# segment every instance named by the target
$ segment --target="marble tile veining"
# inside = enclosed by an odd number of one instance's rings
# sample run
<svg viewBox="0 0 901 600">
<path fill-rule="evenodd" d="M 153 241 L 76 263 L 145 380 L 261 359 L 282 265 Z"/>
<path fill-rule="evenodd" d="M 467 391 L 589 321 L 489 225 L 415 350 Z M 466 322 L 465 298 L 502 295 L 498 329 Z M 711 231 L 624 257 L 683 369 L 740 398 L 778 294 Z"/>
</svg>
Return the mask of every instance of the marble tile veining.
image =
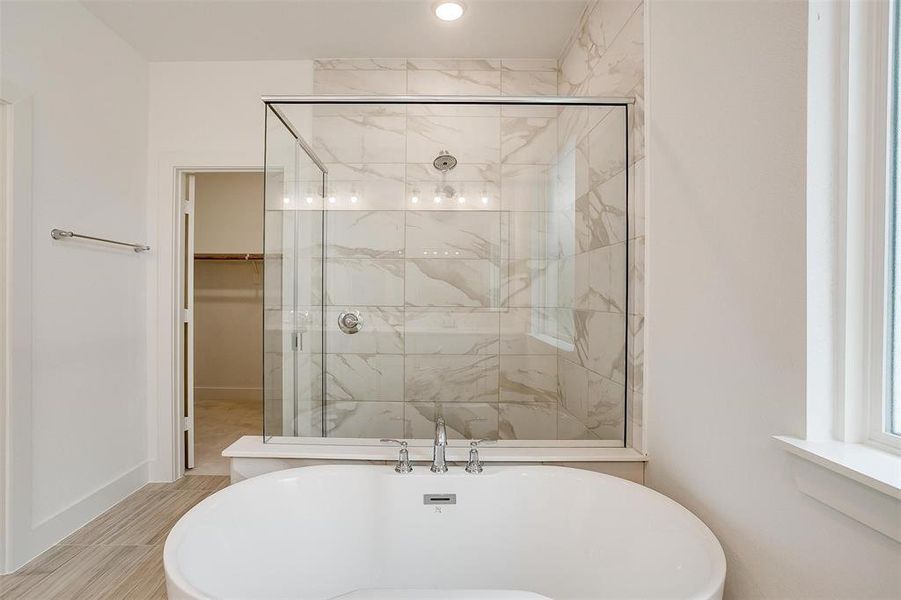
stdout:
<svg viewBox="0 0 901 600">
<path fill-rule="evenodd" d="M 404 302 L 404 259 L 384 259 L 328 258 L 327 263 L 326 296 L 327 304 L 332 305 L 359 306 L 402 306 Z"/>
<path fill-rule="evenodd" d="M 402 307 L 379 306 L 368 306 L 357 304 L 344 306 L 330 306 L 326 312 L 326 353 L 382 354 L 403 354 L 405 345 L 404 318 L 404 311 Z M 338 316 L 341 312 L 359 310 L 364 325 L 358 333 L 349 335 L 339 330 L 337 323 Z"/>
<path fill-rule="evenodd" d="M 591 188 L 602 184 L 621 172 L 625 166 L 625 143 L 626 125 L 624 112 L 618 110 L 612 112 L 596 126 L 591 130 L 588 136 L 588 151 Z"/>
<path fill-rule="evenodd" d="M 410 259 L 405 262 L 406 268 L 405 302 L 407 306 L 485 307 L 498 306 L 498 270 L 495 262 L 485 259 L 427 258 L 429 259 Z"/>
<path fill-rule="evenodd" d="M 473 164 L 498 163 L 500 153 L 500 124 L 497 117 L 445 116 L 422 116 L 412 115 L 407 118 L 406 127 L 406 159 L 408 163 L 431 163 L 441 150 L 450 150 L 461 164 Z"/>
<path fill-rule="evenodd" d="M 557 75 L 555 71 L 535 71 L 513 70 L 503 70 L 500 75 L 500 90 L 504 96 L 552 96 L 557 94 Z M 555 114 L 556 108 L 552 107 L 551 116 Z"/>
<path fill-rule="evenodd" d="M 415 95 L 499 95 L 501 88 L 501 73 L 497 71 L 481 70 L 429 70 L 411 69 L 408 74 L 408 83 L 407 94 Z"/>
<path fill-rule="evenodd" d="M 623 29 L 629 20 L 641 4 L 643 0 L 618 0 L 614 2 L 600 2 L 596 4 L 587 19 L 587 30 L 594 47 L 593 54 L 598 57 L 603 55 Z"/>
<path fill-rule="evenodd" d="M 328 437 L 345 438 L 401 438 L 404 433 L 404 402 L 368 402 L 346 401 L 329 401 L 326 407 L 326 418 Z"/>
<path fill-rule="evenodd" d="M 504 164 L 501 168 L 501 181 L 502 185 L 501 198 L 502 209 L 506 211 L 536 211 L 541 212 L 553 210 L 555 205 L 554 196 L 557 191 L 557 172 L 553 165 L 528 165 Z"/>
<path fill-rule="evenodd" d="M 575 255 L 562 258 L 556 263 L 558 267 L 557 276 L 558 296 L 559 306 L 569 308 L 586 309 L 590 308 L 591 291 L 590 284 L 590 255 L 586 253 L 580 253 Z"/>
<path fill-rule="evenodd" d="M 575 222 L 575 232 L 579 250 L 583 252 L 624 241 L 626 237 L 625 173 L 621 172 L 576 200 Z"/>
<path fill-rule="evenodd" d="M 629 271 L 629 285 L 630 289 L 629 306 L 629 313 L 641 315 L 645 314 L 644 281 L 645 276 L 644 272 L 645 256 L 645 238 L 641 237 L 631 240 L 629 243 L 630 260 Z"/>
<path fill-rule="evenodd" d="M 629 168 L 629 239 L 645 236 L 645 215 L 646 208 L 645 204 L 646 200 L 645 191 L 645 160 L 641 159 Z"/>
<path fill-rule="evenodd" d="M 497 211 L 500 206 L 500 179 L 498 163 L 472 164 L 460 164 L 452 171 L 446 174 L 442 174 L 436 171 L 431 163 L 426 164 L 410 163 L 407 167 L 407 189 L 405 201 L 408 209 L 419 211 L 452 211 L 456 212 L 471 211 Z M 460 195 L 467 200 L 463 203 L 459 202 Z M 439 197 L 439 203 L 434 201 L 435 196 Z M 416 203 L 411 202 L 413 197 L 417 199 Z"/>
<path fill-rule="evenodd" d="M 496 310 L 451 308 L 418 308 L 406 307 L 405 312 L 404 332 L 407 354 L 497 354 L 499 350 L 499 314 Z"/>
<path fill-rule="evenodd" d="M 439 355 L 407 355 L 405 362 L 405 395 L 407 401 L 432 402 L 496 402 L 498 395 L 498 374 L 499 364 L 497 355 L 465 355 L 461 356 Z"/>
<path fill-rule="evenodd" d="M 556 118 L 540 117 L 501 117 L 501 162 L 508 164 L 552 164 L 556 161 L 557 153 L 557 145 Z"/>
<path fill-rule="evenodd" d="M 611 440 L 624 440 L 624 430 L 626 391 L 623 385 L 600 375 L 589 372 L 588 377 L 589 392 L 588 397 L 588 413 L 586 423 L 590 431 L 600 439 Z"/>
<path fill-rule="evenodd" d="M 500 353 L 514 355 L 537 355 L 556 356 L 558 347 L 553 342 L 557 334 L 557 308 L 524 307 L 522 308 L 510 308 L 500 312 Z"/>
<path fill-rule="evenodd" d="M 588 337 L 588 346 L 590 350 L 588 354 L 580 356 L 584 365 L 594 372 L 620 383 L 625 382 L 625 340 L 626 330 L 623 315 L 619 314 L 587 311 L 576 311 L 580 316 L 585 315 L 584 328 Z"/>
<path fill-rule="evenodd" d="M 405 214 L 400 211 L 383 211 L 329 211 L 326 217 L 326 255 L 335 258 L 404 258 L 404 228 Z"/>
<path fill-rule="evenodd" d="M 479 258 L 494 259 L 499 257 L 500 216 L 499 212 L 443 211 L 408 211 L 406 217 L 406 248 L 410 258 L 451 257 L 465 259 Z"/>
<path fill-rule="evenodd" d="M 587 423 L 590 402 L 589 397 L 589 371 L 585 368 L 561 357 L 557 359 L 559 380 L 560 403 L 568 412 L 583 423 Z"/>
<path fill-rule="evenodd" d="M 557 416 L 557 439 L 564 440 L 598 440 L 597 436 L 593 433 L 583 421 L 570 414 L 564 407 L 558 407 Z"/>
<path fill-rule="evenodd" d="M 585 276 L 589 283 L 587 302 L 579 306 L 598 311 L 625 313 L 626 287 L 626 277 L 625 270 L 626 266 L 625 243 L 619 243 L 611 246 L 607 246 L 593 250 L 588 255 L 589 269 Z"/>
<path fill-rule="evenodd" d="M 458 59 L 448 58 L 408 58 L 406 67 L 410 70 L 459 70 L 474 71 L 478 70 L 485 71 L 497 71 L 501 65 L 501 61 L 495 59 L 471 58 L 462 58 Z"/>
<path fill-rule="evenodd" d="M 325 162 L 337 162 L 350 164 L 369 163 L 403 163 L 405 159 L 406 137 L 406 119 L 402 116 L 372 116 L 360 111 L 339 116 L 314 116 L 312 144 L 314 150 Z"/>
<path fill-rule="evenodd" d="M 557 60 L 544 58 L 512 58 L 508 59 L 501 59 L 501 67 L 502 71 L 537 71 L 552 72 L 556 75 L 558 68 Z"/>
<path fill-rule="evenodd" d="M 625 96 L 643 79 L 643 42 L 644 28 L 643 5 L 640 5 L 606 49 L 595 61 L 589 81 L 587 91 L 589 95 Z"/>
<path fill-rule="evenodd" d="M 512 440 L 536 440 L 557 439 L 557 404 L 548 402 L 533 402 L 529 403 L 499 403 L 499 422 L 498 427 L 499 439 Z"/>
<path fill-rule="evenodd" d="M 643 392 L 644 374 L 644 338 L 645 334 L 644 329 L 644 317 L 640 315 L 629 315 L 629 338 L 628 342 L 629 346 L 629 372 L 628 382 L 630 389 L 640 392 Z"/>
<path fill-rule="evenodd" d="M 500 402 L 546 402 L 553 403 L 557 402 L 558 394 L 557 384 L 558 380 L 557 367 L 557 360 L 555 356 L 530 355 L 519 356 L 511 355 L 500 356 Z"/>
<path fill-rule="evenodd" d="M 329 213 L 350 210 L 403 210 L 405 206 L 405 166 L 401 164 L 381 164 L 375 163 L 359 164 L 328 163 L 328 197 L 335 197 L 336 203 L 325 203 Z M 352 201 L 353 196 L 357 198 L 357 202 Z"/>
<path fill-rule="evenodd" d="M 501 240 L 503 247 L 504 257 L 512 260 L 519 259 L 546 259 L 556 256 L 556 250 L 553 246 L 554 238 L 552 230 L 555 224 L 554 214 L 550 212 L 526 211 L 504 211 L 501 215 Z"/>
<path fill-rule="evenodd" d="M 314 80 L 313 85 L 314 93 L 324 95 L 393 95 L 405 93 L 406 85 L 406 73 L 401 70 L 382 69 L 378 70 L 348 69 L 315 69 L 314 74 Z"/>
<path fill-rule="evenodd" d="M 349 400 L 365 402 L 380 402 L 401 401 L 403 397 L 404 375 L 404 356 L 387 354 L 330 354 L 326 357 L 326 396 L 329 401 L 344 401 Z"/>
<path fill-rule="evenodd" d="M 480 403 L 450 403 L 408 402 L 405 406 L 405 438 L 431 439 L 434 435 L 435 421 L 441 415 L 445 420 L 448 437 L 452 439 L 497 439 L 498 421 L 498 404 Z"/>
<path fill-rule="evenodd" d="M 643 186 L 637 181 L 642 165 L 630 170 L 630 230 L 626 232 L 624 136 L 628 125 L 633 161 L 643 155 L 641 1 L 593 2 L 561 61 L 542 59 L 326 59 L 315 61 L 315 92 L 356 94 L 637 95 L 627 125 L 622 108 L 594 107 L 439 105 L 320 107 L 311 112 L 314 148 L 329 161 L 329 190 L 308 208 L 327 208 L 326 348 L 329 436 L 431 436 L 437 413 L 445 416 L 451 437 L 499 437 L 506 439 L 620 440 L 625 426 L 625 380 L 641 391 L 642 316 L 634 317 L 628 334 L 629 353 L 626 357 L 624 311 L 644 313 L 642 295 L 633 293 L 625 307 L 625 283 L 643 286 L 643 230 Z M 339 332 L 334 322 L 345 307 L 363 311 L 364 329 L 353 337 Z M 456 170 L 441 175 L 430 163 L 445 148 L 460 160 Z M 319 426 L 312 397 L 308 409 L 299 408 L 298 425 L 314 434 Z M 640 415 L 630 415 L 630 437 L 641 434 Z M 627 238 L 631 266 L 624 265 Z"/>
<path fill-rule="evenodd" d="M 320 59 L 314 60 L 314 72 L 324 70 L 386 70 L 405 71 L 407 66 L 407 60 L 402 58 L 390 58 L 386 59 L 372 58 L 361 58 L 357 59 L 339 58 L 332 59 Z"/>
<path fill-rule="evenodd" d="M 555 279 L 557 262 L 538 259 L 520 259 L 507 262 L 506 267 L 501 274 L 501 305 L 506 308 L 521 307 L 553 307 L 558 305 L 558 291 Z"/>
</svg>

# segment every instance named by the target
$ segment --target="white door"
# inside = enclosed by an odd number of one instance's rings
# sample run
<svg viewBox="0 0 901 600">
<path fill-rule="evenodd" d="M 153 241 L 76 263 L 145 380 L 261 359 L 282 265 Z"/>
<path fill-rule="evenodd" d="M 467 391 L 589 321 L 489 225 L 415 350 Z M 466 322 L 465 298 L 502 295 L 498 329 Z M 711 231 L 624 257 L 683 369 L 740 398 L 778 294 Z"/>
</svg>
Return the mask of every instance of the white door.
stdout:
<svg viewBox="0 0 901 600">
<path fill-rule="evenodd" d="M 185 453 L 185 469 L 194 468 L 195 447 L 194 404 L 194 321 L 193 317 L 194 301 L 194 217 L 195 195 L 195 175 L 188 175 L 185 184 L 185 194 L 183 203 L 184 219 L 185 252 L 184 259 L 184 293 L 183 297 L 184 349 L 184 390 L 183 422 Z"/>
</svg>

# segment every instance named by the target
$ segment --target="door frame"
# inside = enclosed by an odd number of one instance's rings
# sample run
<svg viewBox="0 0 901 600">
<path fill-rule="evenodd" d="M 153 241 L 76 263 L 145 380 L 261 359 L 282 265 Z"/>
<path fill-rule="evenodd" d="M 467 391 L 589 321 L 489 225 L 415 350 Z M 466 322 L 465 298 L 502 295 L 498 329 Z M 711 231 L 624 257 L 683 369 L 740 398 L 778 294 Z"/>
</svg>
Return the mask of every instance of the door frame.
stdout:
<svg viewBox="0 0 901 600">
<path fill-rule="evenodd" d="M 59 535 L 69 524 L 65 518 L 47 523 L 35 523 L 32 512 L 32 417 L 31 408 L 32 386 L 32 183 L 33 95 L 0 76 L 0 109 L 3 113 L 3 159 L 0 163 L 0 269 L 0 574 L 10 573 L 50 545 L 45 542 Z"/>
<path fill-rule="evenodd" d="M 172 210 L 171 229 L 173 236 L 173 253 L 171 265 L 171 276 L 172 290 L 168 312 L 171 316 L 168 330 L 172 333 L 172 345 L 169 349 L 172 357 L 173 375 L 171 400 L 163 420 L 172 443 L 168 446 L 172 457 L 168 462 L 162 455 L 160 467 L 164 470 L 156 479 L 172 481 L 186 475 L 186 442 L 184 433 L 185 395 L 185 323 L 183 315 L 186 271 L 188 264 L 193 271 L 193 261 L 186 261 L 185 218 L 184 202 L 187 198 L 189 176 L 201 174 L 228 173 L 263 173 L 262 166 L 217 167 L 213 166 L 192 167 L 188 166 L 174 166 L 174 187 L 171 206 Z M 166 461 L 169 465 L 169 476 L 165 472 Z"/>
<path fill-rule="evenodd" d="M 0 452 L 4 456 L 0 463 L 0 573 L 6 573 L 6 555 L 9 544 L 9 527 L 7 522 L 8 508 L 7 490 L 9 449 L 7 445 L 8 440 L 9 412 L 7 408 L 8 387 L 10 369 L 7 361 L 9 341 L 8 330 L 8 312 L 9 246 L 11 229 L 8 218 L 9 212 L 8 208 L 13 176 L 12 159 L 12 142 L 11 123 L 13 116 L 12 104 L 0 97 L 0 171 L 2 175 L 0 187 L 0 251 Z"/>
</svg>

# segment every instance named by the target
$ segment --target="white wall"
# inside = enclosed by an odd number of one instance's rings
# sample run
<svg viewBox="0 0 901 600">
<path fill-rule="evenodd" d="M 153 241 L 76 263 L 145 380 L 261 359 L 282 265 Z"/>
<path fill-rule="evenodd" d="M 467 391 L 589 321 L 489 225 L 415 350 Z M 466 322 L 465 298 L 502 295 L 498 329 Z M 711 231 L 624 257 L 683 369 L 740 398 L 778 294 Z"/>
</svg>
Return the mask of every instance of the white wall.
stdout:
<svg viewBox="0 0 901 600">
<path fill-rule="evenodd" d="M 647 387 L 652 401 L 648 411 L 648 484 L 685 505 L 705 521 L 722 542 L 728 559 L 727 596 L 731 598 L 897 598 L 901 593 L 901 545 L 799 493 L 792 481 L 789 459 L 769 438 L 774 434 L 805 434 L 805 212 L 807 3 L 799 2 L 652 2 L 649 6 L 648 155 L 649 159 Z"/>
<path fill-rule="evenodd" d="M 263 94 L 309 94 L 312 89 L 312 61 L 254 61 L 249 62 L 192 62 L 150 63 L 150 75 L 148 175 L 149 220 L 153 228 L 151 242 L 159 249 L 148 280 L 152 291 L 147 323 L 150 334 L 149 391 L 153 410 L 149 442 L 152 458 L 151 479 L 163 481 L 176 477 L 178 458 L 171 452 L 175 444 L 174 412 L 177 390 L 176 335 L 177 309 L 176 295 L 177 227 L 176 169 L 263 169 L 263 127 L 264 107 L 260 100 Z"/>
<path fill-rule="evenodd" d="M 32 173 L 16 182 L 11 204 L 11 285 L 10 322 L 12 341 L 8 431 L 10 476 L 7 569 L 19 566 L 147 481 L 146 418 L 146 273 L 151 257 L 103 245 L 73 241 L 52 242 L 49 229 L 59 227 L 116 239 L 142 241 L 147 236 L 145 202 L 148 65 L 126 44 L 77 3 L 3 2 L 0 6 L 3 72 L 0 96 L 24 109 L 30 105 L 33 119 L 17 132 L 15 161 L 23 165 L 30 160 Z"/>
</svg>

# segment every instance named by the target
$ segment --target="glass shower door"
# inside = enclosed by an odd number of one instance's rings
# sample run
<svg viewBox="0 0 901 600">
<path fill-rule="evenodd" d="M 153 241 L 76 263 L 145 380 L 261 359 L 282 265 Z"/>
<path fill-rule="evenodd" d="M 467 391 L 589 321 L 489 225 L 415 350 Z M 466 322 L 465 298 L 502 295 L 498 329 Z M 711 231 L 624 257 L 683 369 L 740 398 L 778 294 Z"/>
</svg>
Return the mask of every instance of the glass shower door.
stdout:
<svg viewBox="0 0 901 600">
<path fill-rule="evenodd" d="M 528 102 L 495 96 L 482 103 L 448 103 L 445 97 L 365 102 L 328 96 L 267 103 L 266 288 L 266 434 L 282 441 L 398 438 L 431 439 L 438 417 L 444 418 L 449 438 L 501 440 L 506 443 L 557 442 L 609 447 L 625 444 L 631 356 L 640 361 L 641 320 L 626 317 L 636 301 L 627 294 L 630 258 L 640 253 L 640 240 L 630 239 L 628 217 L 627 104 L 588 99 Z"/>
<path fill-rule="evenodd" d="M 265 175 L 264 272 L 264 437 L 317 437 L 323 435 L 322 403 L 323 333 L 323 191 L 325 184 L 325 171 L 312 156 L 301 134 L 271 106 L 266 107 Z"/>
</svg>

